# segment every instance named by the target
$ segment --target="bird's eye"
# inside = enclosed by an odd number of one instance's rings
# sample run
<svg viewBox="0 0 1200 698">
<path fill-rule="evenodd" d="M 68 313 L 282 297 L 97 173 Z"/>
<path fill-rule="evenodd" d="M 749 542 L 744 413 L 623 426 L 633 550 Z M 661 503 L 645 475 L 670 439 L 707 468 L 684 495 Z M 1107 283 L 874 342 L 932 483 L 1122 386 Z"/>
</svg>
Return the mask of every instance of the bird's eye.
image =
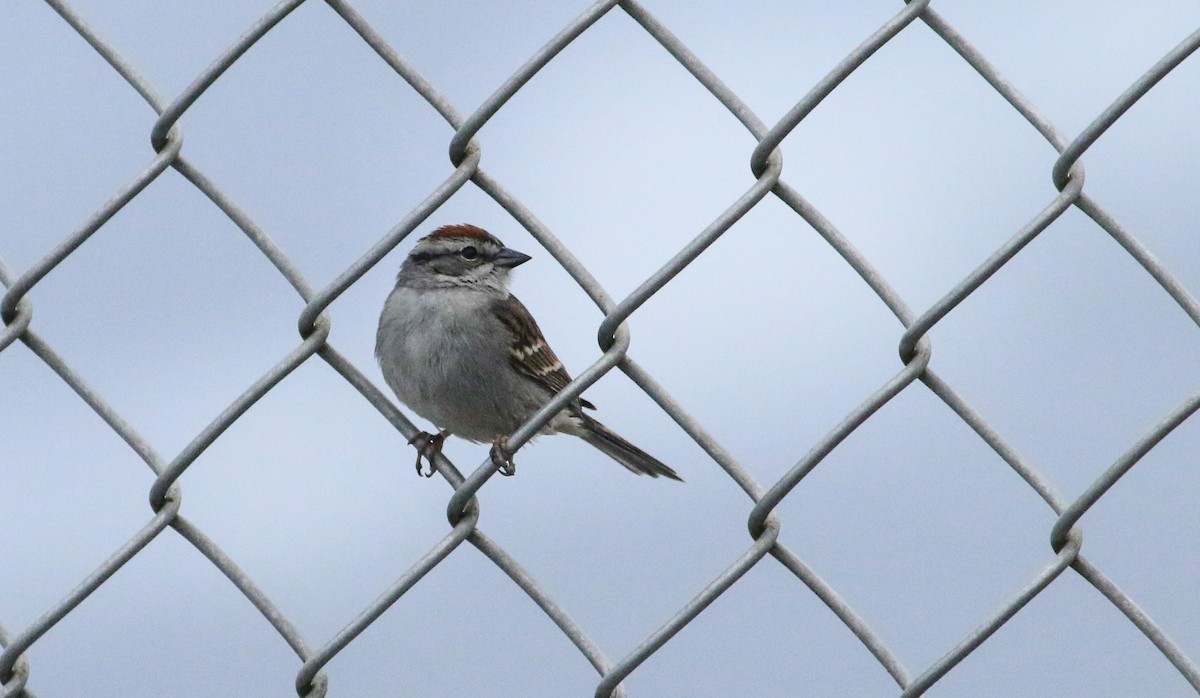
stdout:
<svg viewBox="0 0 1200 698">
<path fill-rule="evenodd" d="M 477 249 L 473 246 L 467 246 L 460 251 L 460 255 L 467 260 L 474 260 L 478 258 L 479 254 Z"/>
</svg>

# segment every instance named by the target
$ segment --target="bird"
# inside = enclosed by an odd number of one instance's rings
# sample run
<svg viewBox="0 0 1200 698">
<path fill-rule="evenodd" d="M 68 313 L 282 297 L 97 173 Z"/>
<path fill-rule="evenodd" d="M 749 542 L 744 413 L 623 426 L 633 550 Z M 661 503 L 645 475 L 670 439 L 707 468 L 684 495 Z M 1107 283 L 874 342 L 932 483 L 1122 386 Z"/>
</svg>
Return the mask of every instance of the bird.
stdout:
<svg viewBox="0 0 1200 698">
<path fill-rule="evenodd" d="M 532 257 L 509 248 L 486 230 L 471 224 L 443 225 L 419 240 L 402 263 L 379 319 L 375 353 L 386 382 L 402 403 L 438 428 L 436 435 L 423 431 L 408 442 L 418 448 L 417 473 L 422 474 L 422 457 L 431 464 L 427 477 L 434 475 L 433 460 L 448 436 L 454 435 L 476 443 L 492 442 L 491 458 L 501 475 L 515 475 L 515 462 L 503 446 L 507 437 L 572 381 L 527 308 L 508 290 L 512 270 Z M 634 473 L 683 481 L 674 470 L 637 447 L 584 411 L 596 409 L 587 399 L 574 398 L 541 429 L 542 434 L 562 433 L 579 437 Z"/>
</svg>

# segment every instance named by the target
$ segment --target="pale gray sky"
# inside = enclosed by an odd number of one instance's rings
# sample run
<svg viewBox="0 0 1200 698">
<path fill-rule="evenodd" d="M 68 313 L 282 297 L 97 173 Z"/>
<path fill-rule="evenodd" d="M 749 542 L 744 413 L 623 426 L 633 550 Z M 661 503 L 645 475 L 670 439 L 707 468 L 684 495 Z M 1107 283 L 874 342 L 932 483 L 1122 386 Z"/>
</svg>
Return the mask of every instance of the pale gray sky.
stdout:
<svg viewBox="0 0 1200 698">
<path fill-rule="evenodd" d="M 783 541 L 842 595 L 916 676 L 1008 601 L 1050 561 L 1053 513 L 969 428 L 920 383 L 910 386 L 828 456 L 777 509 Z M 932 330 L 933 367 L 1069 500 L 1074 498 L 1139 437 L 1200 387 L 1200 332 L 1162 290 L 1102 229 L 1072 209 Z M 918 313 L 936 301 L 1053 199 L 1053 149 L 935 33 L 916 21 L 837 88 L 784 142 L 784 176 L 849 238 Z M 479 133 L 484 168 L 533 211 L 619 300 L 749 189 L 752 137 L 619 7 L 598 22 L 522 89 Z M 632 355 L 766 487 L 775 482 L 819 439 L 899 369 L 900 323 L 810 226 L 770 195 L 630 319 Z M 317 289 L 333 280 L 450 174 L 448 125 L 322 2 L 304 4 L 241 58 L 181 119 L 185 155 L 266 230 Z M 30 292 L 34 328 L 168 460 L 300 340 L 294 327 L 303 303 L 240 230 L 177 172 L 167 171 Z M 313 646 L 321 646 L 447 532 L 445 482 L 416 479 L 405 440 L 332 369 L 315 356 L 263 398 L 184 473 L 182 511 L 249 573 Z M 615 370 L 586 392 L 607 424 L 678 470 L 687 484 L 636 478 L 578 440 L 546 437 L 519 451 L 517 478 L 493 478 L 482 491 L 480 528 L 516 557 L 614 662 L 632 650 L 748 548 L 749 498 L 627 377 Z M 240 593 L 187 542 L 168 529 L 29 650 L 31 689 L 41 696 L 290 696 L 300 661 Z M 0 260 L 15 277 L 28 269 L 149 163 L 153 111 L 62 19 L 38 0 L 0 4 Z M 18 342 L 0 354 L 0 624 L 15 634 L 40 616 L 149 519 L 150 470 L 59 378 Z M 517 587 L 474 548 L 463 545 L 326 666 L 332 696 L 586 696 L 594 691 L 597 673 Z M 899 691 L 886 672 L 803 584 L 768 557 L 628 678 L 630 696 L 887 696 Z M 1009 3 L 937 2 L 936 9 L 1070 138 L 1200 22 L 1196 4 L 1017 0 Z M 1153 645 L 1090 585 L 1070 570 L 931 690 L 930 696 L 1193 696 L 1192 689 Z M 1173 432 L 1083 518 L 1084 553 L 1149 613 L 1189 657 L 1200 658 L 1199 433 L 1194 419 Z M 1200 63 L 1194 56 L 1162 81 L 1085 154 L 1086 188 L 1190 289 L 1199 289 Z M 768 123 L 773 123 L 902 3 L 646 2 L 646 6 Z M 360 2 L 356 9 L 465 116 L 586 5 L 582 3 Z M 71 5 L 169 100 L 271 6 L 262 2 L 77 0 Z M 479 224 L 532 257 L 513 286 L 574 374 L 596 361 L 599 310 L 529 234 L 470 183 L 416 232 L 459 221 Z M 332 343 L 382 387 L 372 354 L 376 319 L 408 240 L 332 304 Z M 465 471 L 481 463 L 487 448 L 451 440 L 446 453 Z"/>
</svg>

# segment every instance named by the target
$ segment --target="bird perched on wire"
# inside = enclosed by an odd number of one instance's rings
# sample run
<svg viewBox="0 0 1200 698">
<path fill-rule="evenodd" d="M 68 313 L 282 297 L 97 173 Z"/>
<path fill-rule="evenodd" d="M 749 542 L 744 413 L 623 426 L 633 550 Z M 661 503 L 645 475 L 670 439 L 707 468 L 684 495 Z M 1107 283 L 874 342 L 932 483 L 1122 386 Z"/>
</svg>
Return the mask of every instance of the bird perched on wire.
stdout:
<svg viewBox="0 0 1200 698">
<path fill-rule="evenodd" d="M 418 446 L 417 469 L 420 474 L 422 456 L 430 463 L 429 477 L 434 473 L 432 459 L 450 433 L 474 442 L 492 442 L 492 460 L 503 475 L 515 474 L 512 456 L 504 450 L 504 440 L 572 380 L 524 305 L 508 291 L 510 270 L 531 258 L 508 247 L 480 227 L 465 224 L 443 226 L 419 241 L 402 264 L 395 287 L 385 302 L 377 332 L 376 355 L 386 381 L 401 402 L 442 430 L 437 434 L 421 433 L 410 442 Z M 543 427 L 541 433 L 563 433 L 580 437 L 634 473 L 681 480 L 675 471 L 620 436 L 583 411 L 596 408 L 588 401 L 577 397 Z"/>
</svg>

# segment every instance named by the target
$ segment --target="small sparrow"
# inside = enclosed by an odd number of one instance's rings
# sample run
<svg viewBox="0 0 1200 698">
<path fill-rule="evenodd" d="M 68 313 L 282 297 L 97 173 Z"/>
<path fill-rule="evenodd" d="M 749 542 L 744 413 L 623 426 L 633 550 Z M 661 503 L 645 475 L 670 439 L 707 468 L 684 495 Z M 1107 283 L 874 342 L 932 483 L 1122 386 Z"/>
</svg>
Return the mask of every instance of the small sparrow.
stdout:
<svg viewBox="0 0 1200 698">
<path fill-rule="evenodd" d="M 436 436 L 422 432 L 410 442 L 418 445 L 417 469 L 420 474 L 422 456 L 431 462 L 428 477 L 433 475 L 432 459 L 450 433 L 476 443 L 492 442 L 492 460 L 504 476 L 516 473 L 512 457 L 502 448 L 506 438 L 572 380 L 528 311 L 508 290 L 510 271 L 531 258 L 507 247 L 484 229 L 466 224 L 443 226 L 419 241 L 401 266 L 395 287 L 384 304 L 377 335 L 376 354 L 386 381 L 401 402 L 442 430 Z M 583 411 L 596 408 L 583 398 L 576 398 L 544 426 L 540 433 L 564 433 L 580 437 L 634 473 L 681 480 L 674 470 L 637 448 Z"/>
</svg>

